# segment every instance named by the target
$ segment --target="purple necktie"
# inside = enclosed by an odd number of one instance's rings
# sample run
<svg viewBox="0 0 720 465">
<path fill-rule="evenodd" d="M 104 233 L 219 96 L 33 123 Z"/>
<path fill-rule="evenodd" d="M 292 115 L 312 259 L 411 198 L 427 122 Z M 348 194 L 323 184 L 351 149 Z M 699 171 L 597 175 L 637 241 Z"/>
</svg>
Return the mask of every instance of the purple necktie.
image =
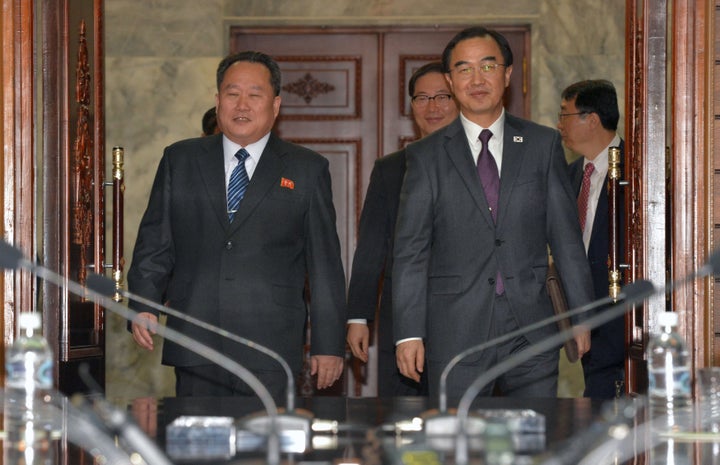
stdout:
<svg viewBox="0 0 720 465">
<path fill-rule="evenodd" d="M 479 136 L 482 146 L 478 158 L 477 169 L 485 195 L 493 220 L 496 222 L 500 184 L 500 181 L 498 168 L 494 158 L 489 150 L 489 141 L 492 136 L 492 132 L 487 129 L 483 129 Z M 496 280 L 496 294 L 500 295 L 504 293 L 504 284 L 498 269 Z"/>
<path fill-rule="evenodd" d="M 491 213 L 494 222 L 497 216 L 497 211 L 500 183 L 498 168 L 494 158 L 489 150 L 489 141 L 492 136 L 492 132 L 487 129 L 483 129 L 479 136 L 482 146 L 478 157 L 477 168 L 478 172 Z"/>
</svg>

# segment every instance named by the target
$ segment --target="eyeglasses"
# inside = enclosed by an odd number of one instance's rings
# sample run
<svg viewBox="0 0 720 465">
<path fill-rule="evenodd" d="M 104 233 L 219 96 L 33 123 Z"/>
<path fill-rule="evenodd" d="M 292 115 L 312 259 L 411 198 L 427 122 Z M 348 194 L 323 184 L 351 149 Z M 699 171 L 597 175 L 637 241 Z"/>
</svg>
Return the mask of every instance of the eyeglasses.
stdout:
<svg viewBox="0 0 720 465">
<path fill-rule="evenodd" d="M 586 111 L 581 111 L 583 112 L 567 113 L 558 113 L 558 120 L 562 120 L 563 117 L 565 117 L 577 115 L 584 115 L 590 113 Z"/>
<path fill-rule="evenodd" d="M 452 99 L 452 95 L 448 94 L 438 94 L 434 96 L 427 96 L 429 95 L 417 95 L 412 97 L 411 101 L 419 107 L 423 107 L 429 104 L 430 101 L 434 101 L 438 105 L 447 105 Z"/>
<path fill-rule="evenodd" d="M 452 70 L 461 78 L 468 78 L 474 75 L 476 70 L 478 70 L 484 74 L 491 74 L 495 72 L 498 68 L 502 66 L 506 66 L 505 64 L 493 63 L 486 63 L 478 66 L 477 68 L 473 66 L 467 65 L 460 65 Z"/>
</svg>

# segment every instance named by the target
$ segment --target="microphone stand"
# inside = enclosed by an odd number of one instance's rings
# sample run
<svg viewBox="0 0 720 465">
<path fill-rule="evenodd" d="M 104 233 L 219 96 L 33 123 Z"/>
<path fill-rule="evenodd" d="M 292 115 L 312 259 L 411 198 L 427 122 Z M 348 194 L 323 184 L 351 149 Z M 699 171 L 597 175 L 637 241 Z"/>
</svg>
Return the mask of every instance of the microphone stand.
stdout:
<svg viewBox="0 0 720 465">
<path fill-rule="evenodd" d="M 442 372 L 439 381 L 439 409 L 441 413 L 447 413 L 447 379 L 451 370 L 463 359 L 468 356 L 486 349 L 498 344 L 543 327 L 551 323 L 587 312 L 599 307 L 614 303 L 613 298 L 606 297 L 561 314 L 549 317 L 532 324 L 523 327 L 467 349 L 454 356 L 445 367 Z M 620 293 L 619 299 L 624 298 L 624 294 Z"/>
<path fill-rule="evenodd" d="M 278 414 L 277 407 L 271 395 L 267 389 L 252 372 L 233 360 L 213 349 L 171 328 L 159 325 L 156 332 L 163 337 L 194 352 L 239 377 L 256 393 L 269 415 L 270 419 L 270 433 L 268 439 L 268 447 L 267 460 L 270 465 L 279 465 L 280 459 L 279 439 L 275 421 Z M 59 287 L 63 287 L 76 295 L 89 298 L 100 305 L 126 319 L 131 320 L 139 314 L 119 304 L 104 294 L 92 289 L 84 287 L 74 281 L 67 279 L 44 267 L 35 264 L 24 258 L 21 251 L 4 241 L 0 241 L 0 268 L 10 269 L 21 268 L 40 278 L 45 280 Z"/>
<path fill-rule="evenodd" d="M 468 461 L 467 433 L 465 429 L 468 415 L 472 402 L 483 387 L 502 374 L 535 356 L 560 345 L 569 337 L 573 335 L 575 328 L 569 328 L 533 345 L 492 367 L 475 379 L 462 396 L 457 408 L 458 426 L 458 437 L 456 445 L 456 465 L 467 465 Z M 625 313 L 634 304 L 643 300 L 656 292 L 654 287 L 650 282 L 641 280 L 625 286 L 625 296 L 632 295 L 621 303 L 613 306 L 599 315 L 594 316 L 583 322 L 584 326 L 592 329 Z M 629 288 L 635 292 L 628 292 Z"/>
<path fill-rule="evenodd" d="M 177 318 L 218 335 L 251 348 L 269 356 L 281 366 L 287 376 L 286 399 L 286 411 L 277 415 L 274 420 L 278 434 L 286 433 L 294 438 L 290 441 L 295 445 L 292 452 L 303 452 L 309 446 L 312 415 L 309 411 L 295 411 L 295 383 L 292 371 L 285 359 L 273 350 L 253 341 L 238 335 L 231 333 L 224 329 L 138 295 L 127 291 L 117 289 L 114 282 L 108 277 L 97 274 L 90 274 L 87 279 L 87 286 L 111 299 L 114 294 L 119 292 L 123 297 L 137 302 L 158 311 Z M 271 426 L 269 425 L 270 417 L 261 415 L 252 415 L 243 420 L 243 425 L 255 433 L 267 434 Z M 301 442 L 305 442 L 300 451 Z"/>
<path fill-rule="evenodd" d="M 437 413 L 428 414 L 424 420 L 426 436 L 446 436 L 450 434 L 457 434 L 461 432 L 458 426 L 458 417 L 448 412 L 447 403 L 447 379 L 451 370 L 463 359 L 468 356 L 527 333 L 563 319 L 572 317 L 615 302 L 611 297 L 605 297 L 559 315 L 554 315 L 493 339 L 469 348 L 454 356 L 443 369 L 439 381 L 439 407 Z M 467 434 L 476 431 L 482 431 L 484 425 L 480 418 L 478 422 L 473 421 L 471 425 L 466 424 L 463 431 Z M 625 293 L 621 293 L 617 299 L 622 299 L 626 297 Z"/>
<path fill-rule="evenodd" d="M 154 465 L 172 465 L 172 463 L 163 452 L 140 428 L 129 416 L 127 412 L 114 406 L 103 397 L 101 388 L 90 374 L 87 364 L 83 363 L 79 366 L 78 371 L 80 378 L 90 390 L 93 406 L 97 416 L 110 431 L 115 434 L 129 446 L 133 447 L 143 458 L 146 463 Z M 71 400 L 73 405 L 83 405 L 87 402 L 81 395 L 75 395 Z"/>
<path fill-rule="evenodd" d="M 482 388 L 494 379 L 523 362 L 560 344 L 574 333 L 575 328 L 570 328 L 527 348 L 491 368 L 476 378 L 463 395 L 457 408 L 458 426 L 458 436 L 456 444 L 456 465 L 468 465 L 468 440 L 466 428 L 468 415 L 472 402 Z M 682 280 L 673 282 L 658 290 L 648 281 L 640 280 L 623 287 L 624 301 L 613 306 L 599 315 L 594 316 L 583 322 L 583 325 L 591 329 L 595 328 L 624 314 L 635 304 L 659 292 L 667 293 L 679 286 L 697 278 L 709 275 L 720 268 L 720 251 L 716 251 L 709 258 L 707 263 L 695 273 L 693 273 Z"/>
</svg>

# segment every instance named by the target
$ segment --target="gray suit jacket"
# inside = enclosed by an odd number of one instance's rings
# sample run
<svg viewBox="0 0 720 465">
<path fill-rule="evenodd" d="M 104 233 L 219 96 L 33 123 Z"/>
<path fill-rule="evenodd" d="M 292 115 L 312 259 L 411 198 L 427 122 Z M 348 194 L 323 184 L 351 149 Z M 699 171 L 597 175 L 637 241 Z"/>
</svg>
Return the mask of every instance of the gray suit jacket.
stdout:
<svg viewBox="0 0 720 465">
<path fill-rule="evenodd" d="M 128 278 L 130 291 L 170 306 L 275 350 L 296 370 L 301 368 L 306 320 L 306 278 L 311 297 L 312 354 L 343 356 L 346 315 L 344 274 L 340 254 L 327 160 L 316 153 L 271 135 L 232 224 L 227 217 L 222 135 L 180 141 L 167 147 L 159 165 L 147 208 L 140 226 Z M 249 369 L 279 370 L 278 365 L 257 352 L 197 328 L 176 318 L 168 317 L 169 326 L 227 354 Z M 209 363 L 199 356 L 169 341 L 164 341 L 163 363 L 174 366 L 190 366 Z M 138 311 L 152 311 L 137 305 L 133 305 Z"/>
<path fill-rule="evenodd" d="M 577 217 L 576 201 L 569 179 L 560 137 L 557 131 L 506 114 L 497 225 L 493 222 L 460 119 L 407 148 L 407 169 L 401 195 L 394 249 L 393 296 L 395 340 L 420 336 L 426 340 L 426 356 L 429 361 L 446 361 L 461 351 L 487 340 L 494 300 L 496 272 L 501 271 L 508 301 L 518 324 L 524 326 L 554 315 L 545 285 L 548 263 L 548 245 L 552 250 L 557 268 L 565 284 L 569 307 L 576 307 L 592 300 L 592 284 Z M 557 325 L 552 324 L 526 335 L 532 344 L 557 331 Z"/>
</svg>

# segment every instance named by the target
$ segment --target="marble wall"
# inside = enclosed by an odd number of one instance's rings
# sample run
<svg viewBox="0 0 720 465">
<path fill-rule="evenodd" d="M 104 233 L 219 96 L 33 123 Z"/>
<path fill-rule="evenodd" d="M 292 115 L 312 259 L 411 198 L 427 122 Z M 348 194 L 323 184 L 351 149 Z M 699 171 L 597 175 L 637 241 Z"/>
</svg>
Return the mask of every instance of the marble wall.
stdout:
<svg viewBox="0 0 720 465">
<path fill-rule="evenodd" d="M 532 118 L 539 123 L 555 126 L 560 93 L 565 86 L 580 79 L 603 78 L 611 80 L 622 94 L 624 86 L 624 18 L 625 0 L 516 0 L 502 2 L 495 0 L 319 0 L 155 0 L 105 0 L 106 136 L 108 154 L 115 145 L 124 146 L 126 155 L 125 227 L 126 235 L 124 245 L 129 266 L 137 229 L 163 148 L 176 140 L 200 135 L 202 114 L 214 104 L 214 72 L 218 62 L 228 51 L 229 25 L 255 26 L 318 25 L 350 26 L 369 25 L 421 25 L 526 24 L 531 25 L 532 77 Z M 109 399 L 120 402 L 136 397 L 172 395 L 174 389 L 172 369 L 160 366 L 160 340 L 154 354 L 137 350 L 123 322 L 109 314 L 107 328 L 107 394 Z M 564 365 L 561 395 L 577 396 L 583 386 L 576 367 Z M 621 114 L 625 99 L 620 95 Z"/>
</svg>

